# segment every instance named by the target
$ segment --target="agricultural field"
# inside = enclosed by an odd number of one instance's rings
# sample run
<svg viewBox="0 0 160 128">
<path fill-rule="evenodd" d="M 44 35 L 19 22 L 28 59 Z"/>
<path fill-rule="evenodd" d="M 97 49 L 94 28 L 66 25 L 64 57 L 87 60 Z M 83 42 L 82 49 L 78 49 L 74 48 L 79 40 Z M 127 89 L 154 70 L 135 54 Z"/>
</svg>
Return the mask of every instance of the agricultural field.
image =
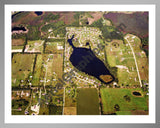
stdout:
<svg viewBox="0 0 160 128">
<path fill-rule="evenodd" d="M 99 109 L 99 102 L 97 89 L 93 88 L 84 88 L 76 90 L 78 91 L 77 94 L 78 92 L 77 97 L 77 115 L 98 115 L 100 114 Z"/>
<path fill-rule="evenodd" d="M 12 39 L 12 46 L 23 46 L 25 42 L 25 39 Z"/>
<path fill-rule="evenodd" d="M 148 96 L 145 95 L 147 94 L 140 89 L 141 88 L 132 89 L 110 88 L 105 88 L 100 90 L 102 101 L 102 108 L 103 114 L 114 114 L 114 113 L 122 115 L 129 114 L 129 115 L 133 113 L 137 113 L 141 111 L 141 112 L 144 115 L 148 114 Z M 134 95 L 133 92 L 138 92 L 142 95 L 138 96 Z"/>
<path fill-rule="evenodd" d="M 34 86 L 38 86 L 40 81 L 40 76 L 42 68 L 42 56 L 43 55 L 39 54 L 37 56 L 36 54 L 36 59 L 34 71 L 33 75 L 32 84 Z"/>
<path fill-rule="evenodd" d="M 77 112 L 76 107 L 64 107 L 64 115 L 77 115 Z"/>
<path fill-rule="evenodd" d="M 24 47 L 25 43 L 25 39 L 24 38 L 20 39 L 13 39 L 12 37 L 12 52 L 23 52 Z"/>
<path fill-rule="evenodd" d="M 32 75 L 34 62 L 35 56 L 34 54 L 14 54 L 12 60 L 12 86 L 14 87 L 18 86 L 22 86 L 27 85 L 27 81 L 28 83 L 27 79 Z"/>
</svg>

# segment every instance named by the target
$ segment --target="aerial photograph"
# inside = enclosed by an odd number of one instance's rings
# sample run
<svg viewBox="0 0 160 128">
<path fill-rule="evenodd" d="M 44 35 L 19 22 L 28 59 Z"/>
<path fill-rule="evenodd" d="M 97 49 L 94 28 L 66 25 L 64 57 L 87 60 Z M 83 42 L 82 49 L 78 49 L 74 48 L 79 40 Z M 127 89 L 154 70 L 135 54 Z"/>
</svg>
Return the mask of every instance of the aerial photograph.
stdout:
<svg viewBox="0 0 160 128">
<path fill-rule="evenodd" d="M 149 115 L 149 11 L 12 11 L 11 15 L 12 23 L 11 30 L 12 34 L 11 38 L 11 62 L 11 111 L 11 115 L 85 115 Z"/>
</svg>

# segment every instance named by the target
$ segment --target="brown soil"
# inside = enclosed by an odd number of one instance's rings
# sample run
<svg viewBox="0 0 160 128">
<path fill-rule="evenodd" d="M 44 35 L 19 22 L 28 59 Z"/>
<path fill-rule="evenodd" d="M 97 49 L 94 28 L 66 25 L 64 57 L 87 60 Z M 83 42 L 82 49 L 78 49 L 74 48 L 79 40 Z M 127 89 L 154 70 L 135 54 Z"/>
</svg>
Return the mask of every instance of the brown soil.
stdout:
<svg viewBox="0 0 160 128">
<path fill-rule="evenodd" d="M 134 110 L 136 111 L 131 111 L 133 115 L 148 115 L 150 113 L 148 111 L 140 110 Z"/>
<path fill-rule="evenodd" d="M 76 107 L 64 107 L 64 115 L 77 115 L 77 112 Z"/>
<path fill-rule="evenodd" d="M 25 40 L 23 39 L 12 39 L 12 46 L 22 46 L 24 44 Z"/>
</svg>

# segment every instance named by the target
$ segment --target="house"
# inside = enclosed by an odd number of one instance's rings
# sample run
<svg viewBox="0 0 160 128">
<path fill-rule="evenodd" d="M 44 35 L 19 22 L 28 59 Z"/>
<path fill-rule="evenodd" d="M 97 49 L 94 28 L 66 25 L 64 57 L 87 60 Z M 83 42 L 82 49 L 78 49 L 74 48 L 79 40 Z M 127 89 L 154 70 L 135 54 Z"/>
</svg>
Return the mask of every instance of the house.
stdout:
<svg viewBox="0 0 160 128">
<path fill-rule="evenodd" d="M 40 105 L 38 103 L 35 105 L 31 106 L 31 110 L 37 113 L 38 114 L 39 113 Z"/>
<path fill-rule="evenodd" d="M 63 50 L 63 46 L 61 46 L 57 45 L 57 49 L 59 50 Z"/>
</svg>

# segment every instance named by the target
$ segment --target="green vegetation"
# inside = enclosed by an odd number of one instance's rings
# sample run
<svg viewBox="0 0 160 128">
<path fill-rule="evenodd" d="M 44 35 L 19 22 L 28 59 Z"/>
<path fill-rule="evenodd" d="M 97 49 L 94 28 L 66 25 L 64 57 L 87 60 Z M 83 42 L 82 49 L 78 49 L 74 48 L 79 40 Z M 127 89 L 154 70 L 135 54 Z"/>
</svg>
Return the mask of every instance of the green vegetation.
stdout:
<svg viewBox="0 0 160 128">
<path fill-rule="evenodd" d="M 77 89 L 76 88 L 68 87 L 66 87 L 65 90 L 65 107 L 76 107 L 76 106 L 77 101 L 76 103 L 77 99 L 76 101 L 77 95 Z M 75 87 L 77 85 L 73 86 Z"/>
<path fill-rule="evenodd" d="M 29 103 L 27 100 L 23 99 L 18 99 L 20 100 L 12 100 L 12 115 L 24 115 L 25 108 L 26 108 Z"/>
<path fill-rule="evenodd" d="M 39 78 L 41 73 L 42 63 L 42 55 L 37 55 L 36 63 L 34 71 L 34 77 L 33 75 L 32 85 L 34 85 L 35 87 L 35 85 L 39 86 Z"/>
<path fill-rule="evenodd" d="M 99 112 L 99 103 L 97 90 L 94 88 L 84 88 L 76 90 L 78 91 L 77 94 L 78 92 L 77 101 L 77 114 L 80 115 L 97 115 L 101 114 Z"/>
<path fill-rule="evenodd" d="M 47 14 L 49 15 L 45 15 L 43 21 L 46 22 L 50 22 L 51 20 L 55 20 L 59 19 L 60 16 L 58 15 L 59 14 L 55 15 L 52 13 Z"/>
<path fill-rule="evenodd" d="M 26 39 L 26 34 L 25 33 L 21 33 L 19 34 L 13 33 L 12 35 L 12 39 Z"/>
<path fill-rule="evenodd" d="M 49 106 L 49 115 L 62 115 L 63 106 L 62 108 L 62 106 L 50 105 Z"/>
<path fill-rule="evenodd" d="M 23 46 L 12 46 L 12 49 L 23 49 L 25 47 Z"/>
<path fill-rule="evenodd" d="M 103 23 L 103 19 L 102 18 L 98 20 L 92 23 L 93 24 L 89 26 L 94 27 L 98 27 L 102 32 L 102 34 L 105 40 L 119 39 L 123 39 L 123 34 L 116 29 L 116 27 L 112 26 L 103 25 L 102 21 Z"/>
<path fill-rule="evenodd" d="M 28 25 L 28 27 L 27 27 L 29 30 L 27 34 L 27 39 L 30 40 L 37 40 L 41 39 L 41 34 L 39 30 L 39 26 L 33 25 Z"/>
<path fill-rule="evenodd" d="M 49 106 L 45 104 L 41 104 L 40 108 L 39 115 L 49 115 Z"/>
<path fill-rule="evenodd" d="M 123 89 L 117 88 L 119 89 L 113 88 L 105 88 L 100 90 L 101 96 L 102 97 L 103 111 L 104 114 L 109 114 L 113 113 L 120 114 L 125 115 L 123 114 L 128 114 L 132 111 L 139 110 L 148 110 L 148 104 L 147 106 L 148 99 L 149 98 L 145 97 L 142 90 L 137 88 L 138 89 Z M 142 97 L 137 97 L 132 95 L 133 90 L 134 91 L 140 91 L 142 93 Z M 118 104 L 119 108 L 119 111 L 115 109 L 115 105 Z M 128 99 L 129 99 L 131 100 L 128 101 Z M 126 100 L 127 97 L 127 101 Z M 122 112 L 119 112 L 120 111 Z"/>
<path fill-rule="evenodd" d="M 65 36 L 66 30 L 65 28 L 66 26 L 63 21 L 57 21 L 59 22 L 54 22 L 44 25 L 41 29 L 42 32 L 46 32 L 47 33 L 49 29 L 51 29 L 54 35 L 55 36 L 60 35 L 60 37 L 64 37 Z"/>
</svg>

